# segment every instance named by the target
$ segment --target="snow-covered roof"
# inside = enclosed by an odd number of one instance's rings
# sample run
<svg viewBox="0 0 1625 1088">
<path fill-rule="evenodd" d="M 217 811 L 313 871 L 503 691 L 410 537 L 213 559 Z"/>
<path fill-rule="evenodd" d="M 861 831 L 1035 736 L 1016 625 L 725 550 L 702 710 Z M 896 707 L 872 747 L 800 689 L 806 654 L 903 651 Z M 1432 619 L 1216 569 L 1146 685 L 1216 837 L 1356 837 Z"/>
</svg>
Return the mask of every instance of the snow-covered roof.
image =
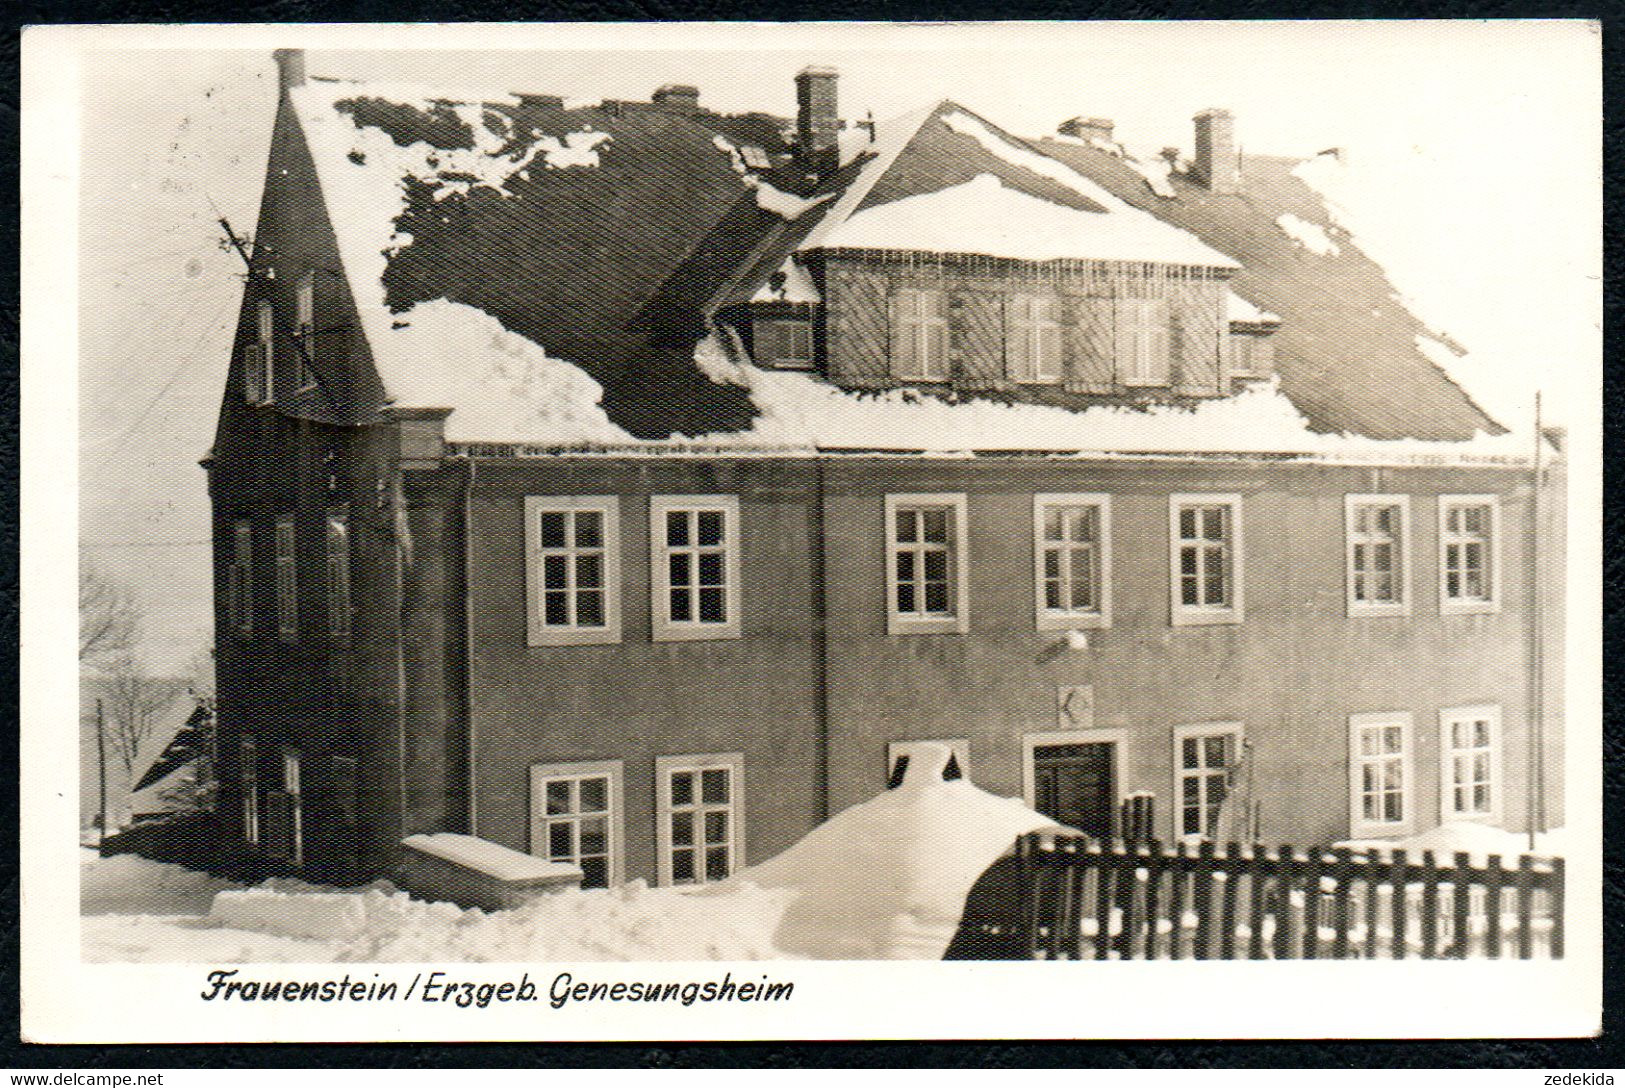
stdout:
<svg viewBox="0 0 1625 1088">
<path fill-rule="evenodd" d="M 457 833 L 426 833 L 409 836 L 402 840 L 402 845 L 418 851 L 474 870 L 499 880 L 520 881 L 539 879 L 554 879 L 579 873 L 578 867 L 529 855 L 491 841 Z"/>
<path fill-rule="evenodd" d="M 869 208 L 833 228 L 822 240 L 829 247 L 973 254 L 1032 261 L 1058 260 L 1149 261 L 1231 268 L 1237 264 L 1191 237 L 1127 206 L 1103 214 L 1076 210 L 1006 187 L 995 175 L 984 174 L 958 186 Z"/>
<path fill-rule="evenodd" d="M 1503 428 L 1475 402 L 1470 362 L 1418 341 L 1419 334 L 1436 341 L 1439 336 L 1419 317 L 1364 242 L 1371 208 L 1383 206 L 1379 194 L 1361 193 L 1338 162 L 1325 154 L 1311 161 L 1254 154 L 1242 155 L 1240 195 L 1212 194 L 1186 171 L 1176 169 L 1167 179 L 1177 196 L 1160 198 L 1148 190 L 1145 177 L 1122 159 L 1076 140 L 1046 137 L 1035 146 L 1098 182 L 1116 197 L 1189 232 L 1241 264 L 1229 281 L 1232 291 L 1254 307 L 1281 320 L 1273 338 L 1279 389 L 1316 432 L 1357 434 L 1380 440 L 1411 439 L 1467 444 L 1481 433 L 1500 434 Z M 1358 202 L 1367 214 L 1356 231 L 1345 207 Z"/>
<path fill-rule="evenodd" d="M 1226 304 L 1227 308 L 1227 320 L 1234 323 L 1261 325 L 1268 324 L 1279 324 L 1281 320 L 1278 315 L 1265 311 L 1233 291 L 1227 294 Z"/>
<path fill-rule="evenodd" d="M 875 158 L 801 245 L 803 250 L 835 247 L 973 254 L 1028 260 L 1080 259 L 1160 262 L 1231 269 L 1238 263 L 1200 242 L 1196 237 L 1116 198 L 1099 184 L 1052 157 L 1039 152 L 961 106 L 949 101 L 876 127 Z M 950 175 L 911 174 L 912 183 L 876 199 L 875 185 L 892 171 L 900 156 L 912 148 L 947 149 L 960 170 L 970 163 L 977 172 L 955 185 Z M 950 142 L 951 134 L 971 140 Z"/>
<path fill-rule="evenodd" d="M 349 284 L 388 405 L 451 409 L 445 436 L 455 443 L 506 443 L 555 449 L 908 450 L 941 454 L 1000 449 L 1116 455 L 1279 453 L 1318 457 L 1503 456 L 1486 420 L 1412 343 L 1370 351 L 1404 307 L 1384 299 L 1361 314 L 1347 305 L 1381 279 L 1351 245 L 1326 257 L 1309 256 L 1279 225 L 1320 218 L 1311 190 L 1298 181 L 1284 200 L 1280 180 L 1249 161 L 1249 201 L 1207 201 L 1180 175 L 1151 177 L 1126 155 L 1072 142 L 1025 142 L 950 100 L 844 135 L 841 170 L 810 187 L 794 165 L 778 120 L 761 115 L 675 114 L 632 103 L 570 109 L 532 95 L 460 101 L 420 88 L 313 81 L 289 91 L 292 114 L 309 147 Z M 794 253 L 841 248 L 981 254 L 1005 258 L 1146 261 L 1210 267 L 1232 278 L 1231 320 L 1283 326 L 1277 334 L 1279 383 L 1203 404 L 1135 408 L 1058 395 L 1052 403 L 904 390 L 848 392 L 813 375 L 766 372 L 697 338 L 715 306 L 751 300 L 817 301 L 817 288 Z M 756 160 L 780 165 L 758 170 L 740 148 L 765 147 Z M 1314 286 L 1317 269 L 1339 279 L 1335 288 Z"/>
<path fill-rule="evenodd" d="M 777 272 L 766 280 L 751 298 L 751 302 L 817 303 L 821 301 L 821 295 L 805 268 L 794 260 L 787 259 L 780 267 Z"/>
</svg>

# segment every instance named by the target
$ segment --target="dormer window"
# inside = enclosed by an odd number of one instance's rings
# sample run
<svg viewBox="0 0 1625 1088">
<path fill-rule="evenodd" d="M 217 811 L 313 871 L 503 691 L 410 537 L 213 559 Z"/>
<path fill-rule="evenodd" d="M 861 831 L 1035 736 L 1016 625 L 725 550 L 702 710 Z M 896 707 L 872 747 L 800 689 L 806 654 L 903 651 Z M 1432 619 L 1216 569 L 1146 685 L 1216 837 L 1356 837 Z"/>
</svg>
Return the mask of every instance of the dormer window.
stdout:
<svg viewBox="0 0 1625 1088">
<path fill-rule="evenodd" d="M 1009 375 L 1014 381 L 1034 383 L 1053 383 L 1061 381 L 1064 375 L 1060 315 L 1060 298 L 1052 295 L 1016 294 L 1010 298 L 1007 310 L 1008 335 L 1006 345 Z"/>
<path fill-rule="evenodd" d="M 244 396 L 250 405 L 263 405 L 271 402 L 274 385 L 273 355 L 274 337 L 274 306 L 269 300 L 263 300 L 258 303 L 256 311 L 256 340 L 246 348 L 244 363 Z"/>
<path fill-rule="evenodd" d="M 302 391 L 315 386 L 316 380 L 313 365 L 316 349 L 315 316 L 315 278 L 313 272 L 307 272 L 297 281 L 295 295 L 295 341 L 297 348 L 297 374 L 296 391 Z"/>
<path fill-rule="evenodd" d="M 926 381 L 949 381 L 947 297 L 945 291 L 933 289 L 900 288 L 893 297 L 892 371 L 896 378 Z"/>
<path fill-rule="evenodd" d="M 753 321 L 754 360 L 760 365 L 784 369 L 808 370 L 814 366 L 814 353 L 812 323 L 808 318 L 785 317 L 759 318 Z"/>
<path fill-rule="evenodd" d="M 1116 301 L 1116 348 L 1120 384 L 1133 387 L 1169 386 L 1171 373 L 1171 327 L 1168 302 L 1164 299 L 1127 298 Z"/>
</svg>

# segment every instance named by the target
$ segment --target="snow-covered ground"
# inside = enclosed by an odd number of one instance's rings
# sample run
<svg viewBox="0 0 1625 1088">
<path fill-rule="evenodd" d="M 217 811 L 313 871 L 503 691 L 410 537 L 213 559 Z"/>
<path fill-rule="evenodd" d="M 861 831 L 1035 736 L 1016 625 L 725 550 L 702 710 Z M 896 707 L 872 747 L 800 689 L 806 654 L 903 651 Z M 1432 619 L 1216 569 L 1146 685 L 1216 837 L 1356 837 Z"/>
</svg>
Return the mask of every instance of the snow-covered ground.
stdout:
<svg viewBox="0 0 1625 1088">
<path fill-rule="evenodd" d="M 1539 857 L 1567 857 L 1571 838 L 1565 827 L 1536 834 L 1533 852 L 1527 833 L 1518 833 L 1472 821 L 1452 821 L 1409 838 L 1394 840 L 1350 840 L 1336 845 L 1385 853 L 1403 849 L 1414 854 L 1430 850 L 1443 862 L 1459 852 L 1469 853 L 1475 864 L 1482 864 L 1489 856 L 1498 855 L 1515 865 L 1517 856 L 1530 852 Z"/>
<path fill-rule="evenodd" d="M 651 888 L 639 880 L 615 889 L 552 893 L 518 909 L 491 913 L 413 899 L 384 881 L 349 891 L 281 879 L 252 888 L 129 855 L 102 858 L 90 849 L 81 852 L 82 952 L 92 962 L 558 961 L 593 960 L 657 961 L 896 958 L 940 958 L 952 937 L 966 896 L 977 878 L 1025 832 L 1053 824 L 1018 801 L 987 794 L 964 780 L 942 781 L 948 749 L 926 745 L 915 753 L 904 785 L 836 815 L 788 851 L 721 884 L 696 888 Z"/>
</svg>

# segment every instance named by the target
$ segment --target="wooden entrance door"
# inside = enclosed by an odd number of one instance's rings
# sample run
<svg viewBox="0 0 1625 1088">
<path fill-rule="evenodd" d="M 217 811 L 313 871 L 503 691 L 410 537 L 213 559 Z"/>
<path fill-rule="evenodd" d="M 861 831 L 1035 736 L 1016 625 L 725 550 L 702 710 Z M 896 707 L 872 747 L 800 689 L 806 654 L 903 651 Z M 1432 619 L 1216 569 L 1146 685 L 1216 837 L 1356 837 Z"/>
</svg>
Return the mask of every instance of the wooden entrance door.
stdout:
<svg viewBox="0 0 1625 1088">
<path fill-rule="evenodd" d="M 1058 823 L 1103 840 L 1113 838 L 1116 805 L 1115 758 L 1114 741 L 1042 745 L 1033 749 L 1035 808 Z"/>
</svg>

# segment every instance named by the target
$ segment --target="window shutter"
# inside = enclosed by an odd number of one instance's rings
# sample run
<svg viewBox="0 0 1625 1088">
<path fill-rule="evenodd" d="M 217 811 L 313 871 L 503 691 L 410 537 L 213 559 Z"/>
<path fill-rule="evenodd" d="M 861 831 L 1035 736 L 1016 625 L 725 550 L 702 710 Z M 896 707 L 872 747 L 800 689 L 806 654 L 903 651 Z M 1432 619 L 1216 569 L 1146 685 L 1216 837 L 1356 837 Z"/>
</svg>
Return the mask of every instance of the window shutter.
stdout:
<svg viewBox="0 0 1625 1088">
<path fill-rule="evenodd" d="M 1141 345 L 1136 318 L 1139 299 L 1118 299 L 1115 308 L 1115 345 L 1119 383 L 1125 385 L 1140 385 L 1142 380 Z"/>
<path fill-rule="evenodd" d="M 1171 382 L 1171 331 L 1168 305 L 1165 300 L 1145 300 L 1143 312 L 1143 326 L 1145 338 L 1145 374 L 1148 384 L 1164 386 Z"/>
<path fill-rule="evenodd" d="M 890 371 L 895 378 L 912 372 L 912 354 L 910 342 L 913 326 L 910 321 L 912 293 L 903 289 L 893 289 L 888 298 L 890 323 L 891 363 Z"/>
<path fill-rule="evenodd" d="M 949 357 L 950 301 L 947 291 L 937 290 L 922 293 L 922 302 L 929 301 L 929 307 L 922 306 L 922 317 L 929 316 L 927 354 L 928 375 L 941 380 L 952 378 L 953 370 Z"/>
<path fill-rule="evenodd" d="M 1040 329 L 1040 350 L 1043 357 L 1051 361 L 1050 371 L 1056 375 L 1064 375 L 1065 367 L 1062 350 L 1061 328 L 1057 325 L 1047 325 Z"/>
<path fill-rule="evenodd" d="M 1027 296 L 1017 295 L 1011 298 L 1009 305 L 1009 319 L 1006 332 L 1006 345 L 1008 372 L 1010 378 L 1017 381 L 1029 380 L 1033 376 L 1034 362 L 1031 357 L 1031 323 L 1030 300 Z"/>
</svg>

